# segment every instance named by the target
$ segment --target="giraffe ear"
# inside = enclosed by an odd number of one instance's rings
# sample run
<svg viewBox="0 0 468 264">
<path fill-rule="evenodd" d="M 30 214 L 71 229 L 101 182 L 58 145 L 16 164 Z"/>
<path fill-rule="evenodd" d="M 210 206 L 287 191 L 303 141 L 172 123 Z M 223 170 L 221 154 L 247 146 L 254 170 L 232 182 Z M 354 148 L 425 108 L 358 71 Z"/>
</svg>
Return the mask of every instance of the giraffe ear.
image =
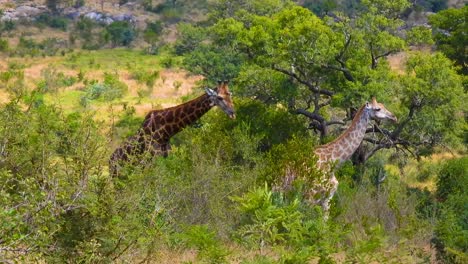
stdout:
<svg viewBox="0 0 468 264">
<path fill-rule="evenodd" d="M 206 93 L 210 96 L 216 96 L 217 94 L 217 92 L 209 88 L 205 88 Z"/>
<path fill-rule="evenodd" d="M 366 102 L 365 106 L 366 108 L 370 108 L 369 102 Z"/>
</svg>

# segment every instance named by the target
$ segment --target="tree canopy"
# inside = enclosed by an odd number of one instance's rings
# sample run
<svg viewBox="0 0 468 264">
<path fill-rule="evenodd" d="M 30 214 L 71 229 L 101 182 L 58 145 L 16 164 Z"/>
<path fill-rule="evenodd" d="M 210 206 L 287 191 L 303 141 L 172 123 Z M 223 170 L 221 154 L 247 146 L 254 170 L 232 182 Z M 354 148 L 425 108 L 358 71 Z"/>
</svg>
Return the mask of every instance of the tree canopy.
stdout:
<svg viewBox="0 0 468 264">
<path fill-rule="evenodd" d="M 461 99 L 466 96 L 461 85 L 462 81 L 451 61 L 441 54 L 431 54 L 427 52 L 410 52 L 409 45 L 416 43 L 422 44 L 431 42 L 428 32 L 421 28 L 408 28 L 406 38 L 400 33 L 404 22 L 399 17 L 411 5 L 407 0 L 393 1 L 361 1 L 362 7 L 354 18 L 341 13 L 319 18 L 309 10 L 286 1 L 272 1 L 255 9 L 255 2 L 248 5 L 242 1 L 232 5 L 216 4 L 210 16 L 212 25 L 193 27 L 186 36 L 195 36 L 206 41 L 192 42 L 192 50 L 184 52 L 187 56 L 186 62 L 187 68 L 211 78 L 226 75 L 242 84 L 239 92 L 246 96 L 251 96 L 269 104 L 282 104 L 292 113 L 304 116 L 308 121 L 308 127 L 316 131 L 324 142 L 328 141 L 338 125 L 342 125 L 351 119 L 355 110 L 373 95 L 399 112 L 400 123 L 385 129 L 378 127 L 372 128 L 373 137 L 366 138 L 369 147 L 360 155 L 363 162 L 381 148 L 394 148 L 418 155 L 431 152 L 438 144 L 444 144 L 460 136 L 460 128 L 463 124 Z M 409 54 L 402 62 L 401 69 L 392 69 L 386 59 L 390 56 L 404 51 Z M 342 109 L 346 116 L 337 116 L 332 109 Z M 228 69 L 228 73 L 217 70 Z"/>
</svg>

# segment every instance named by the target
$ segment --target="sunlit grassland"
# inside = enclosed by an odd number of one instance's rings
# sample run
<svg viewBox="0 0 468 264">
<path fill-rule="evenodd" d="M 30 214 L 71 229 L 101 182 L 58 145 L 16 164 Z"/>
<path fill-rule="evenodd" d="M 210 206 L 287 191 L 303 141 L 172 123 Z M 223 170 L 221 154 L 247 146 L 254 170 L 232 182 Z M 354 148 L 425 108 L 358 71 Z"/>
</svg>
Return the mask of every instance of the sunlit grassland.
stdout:
<svg viewBox="0 0 468 264">
<path fill-rule="evenodd" d="M 97 69 L 105 71 L 108 70 L 127 69 L 137 67 L 140 69 L 152 69 L 154 70 L 161 69 L 160 61 L 165 59 L 167 55 L 163 54 L 158 56 L 144 54 L 142 51 L 127 49 L 107 49 L 101 50 L 79 51 L 67 54 L 60 62 L 60 64 L 67 68 L 79 70 L 90 70 Z"/>
<path fill-rule="evenodd" d="M 437 153 L 426 157 L 422 157 L 419 161 L 411 158 L 401 169 L 397 164 L 389 163 L 385 165 L 386 171 L 392 175 L 398 175 L 408 186 L 412 188 L 416 188 L 422 190 L 426 189 L 431 192 L 435 191 L 437 187 L 436 184 L 437 184 L 436 179 L 439 172 L 442 166 L 446 161 L 451 159 L 461 157 L 455 153 L 447 152 L 439 152 Z"/>
<path fill-rule="evenodd" d="M 149 110 L 172 106 L 182 102 L 183 98 L 190 93 L 200 77 L 188 75 L 185 71 L 178 68 L 181 62 L 181 58 L 175 57 L 166 51 L 162 51 L 157 55 L 145 54 L 142 50 L 122 49 L 88 50 L 72 51 L 63 55 L 44 57 L 19 57 L 5 58 L 0 64 L 0 71 L 7 71 L 11 65 L 22 68 L 24 72 L 26 87 L 31 90 L 36 88 L 41 81 L 45 78 L 43 72 L 47 69 L 54 69 L 56 73 L 60 73 L 66 76 L 78 79 L 71 86 L 58 88 L 58 91 L 45 93 L 44 100 L 48 103 L 56 105 L 66 112 L 95 111 L 96 119 L 109 122 L 112 117 L 120 112 L 126 107 L 134 107 L 137 115 L 142 116 Z M 106 101 L 99 99 L 89 101 L 89 105 L 83 106 L 80 102 L 82 97 L 86 95 L 86 86 L 91 82 L 99 82 L 103 80 L 105 73 L 117 74 L 119 80 L 128 86 L 128 91 L 120 98 L 110 101 Z M 153 84 L 149 86 L 134 76 L 141 73 L 148 74 L 155 74 L 156 78 Z M 8 92 L 1 90 L 0 95 L 0 102 L 5 102 L 9 100 Z"/>
</svg>

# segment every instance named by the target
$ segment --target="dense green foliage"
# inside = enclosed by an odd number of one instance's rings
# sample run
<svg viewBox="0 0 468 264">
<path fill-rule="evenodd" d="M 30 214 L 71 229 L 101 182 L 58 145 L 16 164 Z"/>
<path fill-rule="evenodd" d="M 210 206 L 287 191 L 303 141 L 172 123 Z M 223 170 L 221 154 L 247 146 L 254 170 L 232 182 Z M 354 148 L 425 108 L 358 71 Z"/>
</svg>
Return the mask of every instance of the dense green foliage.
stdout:
<svg viewBox="0 0 468 264">
<path fill-rule="evenodd" d="M 122 45 L 123 46 L 128 46 L 134 40 L 136 32 L 135 31 L 133 27 L 129 22 L 125 21 L 115 21 L 106 27 L 106 32 L 108 35 L 110 40 L 114 46 Z"/>
<path fill-rule="evenodd" d="M 448 263 L 463 263 L 468 261 L 468 228 L 467 224 L 468 214 L 468 194 L 467 190 L 468 186 L 468 180 L 466 176 L 468 173 L 468 158 L 463 158 L 455 159 L 448 162 L 443 166 L 438 175 L 437 182 L 437 188 L 436 197 L 441 203 L 441 208 L 440 217 L 435 230 L 435 244 L 439 249 L 440 259 L 444 260 Z"/>
<path fill-rule="evenodd" d="M 465 74 L 468 74 L 468 67 L 467 65 L 468 61 L 466 49 L 466 43 L 468 42 L 467 29 L 468 25 L 466 19 L 468 15 L 468 6 L 464 6 L 463 8 L 457 9 L 448 9 L 440 12 L 429 17 L 429 21 L 433 27 L 436 43 L 439 49 L 448 57 L 455 61 L 456 64 L 461 67 L 461 71 Z"/>
<path fill-rule="evenodd" d="M 42 16 L 38 23 L 70 32 L 68 44 L 54 39 L 37 40 L 30 36 L 20 36 L 16 46 L 1 41 L 16 26 L 0 22 L 0 50 L 8 63 L 0 65 L 0 97 L 0 127 L 0 262 L 95 263 L 156 263 L 160 262 L 211 263 L 426 263 L 435 261 L 432 245 L 441 263 L 466 263 L 468 254 L 468 188 L 466 148 L 466 77 L 463 47 L 466 28 L 459 21 L 467 8 L 444 10 L 430 17 L 432 30 L 419 26 L 407 28 L 403 19 L 410 9 L 440 10 L 445 1 L 368 0 L 354 1 L 298 1 L 278 0 L 154 1 L 139 1 L 147 11 L 158 14 L 162 20 L 150 21 L 140 32 L 131 22 L 115 22 L 106 26 L 83 17 L 74 22 L 58 17 Z M 212 87 L 216 80 L 230 79 L 237 119 L 233 120 L 215 108 L 171 139 L 172 149 L 168 157 L 143 158 L 141 164 L 124 164 L 121 176 L 114 178 L 108 174 L 109 156 L 118 144 L 135 133 L 141 125 L 147 106 L 158 107 L 161 99 L 152 96 L 156 89 L 179 87 L 181 82 L 166 82 L 163 70 L 177 66 L 205 77 L 184 101 L 202 93 L 202 86 Z M 400 119 L 396 124 L 373 124 L 356 156 L 336 172 L 340 184 L 327 221 L 321 208 L 305 198 L 328 179 L 328 174 L 318 171 L 313 153 L 317 145 L 333 140 L 348 125 L 356 109 L 369 99 L 374 96 Z M 51 56 L 60 53 L 32 81 L 24 76 L 32 76 L 30 67 L 39 56 Z M 181 20 L 176 26 L 178 35 L 174 43 L 164 43 L 164 28 Z M 82 5 L 83 1 L 46 1 L 53 12 L 72 4 Z M 192 8 L 208 12 L 195 23 L 182 17 Z M 144 49 L 100 49 L 104 47 L 133 46 L 140 37 L 146 41 Z M 404 57 L 397 66 L 390 64 L 388 58 L 396 54 Z M 429 157 L 443 151 L 449 160 Z M 68 47 L 80 47 L 89 51 L 70 52 Z M 436 44 L 438 51 L 427 51 L 424 46 Z M 181 101 L 173 98 L 163 103 L 173 105 Z M 187 251 L 193 256 L 179 261 Z M 133 89 L 124 80 L 137 84 Z"/>
</svg>

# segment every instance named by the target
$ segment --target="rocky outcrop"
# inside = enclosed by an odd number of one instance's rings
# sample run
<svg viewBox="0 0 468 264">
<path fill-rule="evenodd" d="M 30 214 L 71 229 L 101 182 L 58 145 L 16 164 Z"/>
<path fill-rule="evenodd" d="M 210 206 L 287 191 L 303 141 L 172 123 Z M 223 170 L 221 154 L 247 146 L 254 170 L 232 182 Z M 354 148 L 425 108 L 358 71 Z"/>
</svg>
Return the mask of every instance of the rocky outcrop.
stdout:
<svg viewBox="0 0 468 264">
<path fill-rule="evenodd" d="M 87 7 L 81 7 L 79 8 L 67 8 L 61 11 L 62 15 L 63 15 L 72 20 L 79 19 L 80 17 L 84 17 L 96 22 L 108 25 L 115 21 L 127 21 L 135 24 L 136 18 L 131 14 L 124 13 L 118 14 L 110 14 L 96 11 L 91 9 Z"/>
<path fill-rule="evenodd" d="M 126 13 L 114 14 L 110 14 L 96 11 L 88 7 L 84 6 L 84 7 L 77 8 L 71 7 L 59 10 L 60 14 L 72 20 L 76 20 L 81 17 L 85 17 L 98 23 L 101 23 L 106 25 L 110 24 L 115 21 L 127 21 L 131 23 L 135 24 L 136 18 L 134 15 Z M 46 6 L 40 5 L 21 5 L 14 8 L 5 9 L 0 17 L 0 21 L 7 21 L 5 20 L 17 21 L 21 20 L 26 21 L 32 21 L 41 14 L 46 13 L 50 13 L 50 10 Z"/>
<path fill-rule="evenodd" d="M 10 8 L 3 10 L 3 13 L 0 18 L 0 21 L 7 21 L 5 20 L 16 21 L 21 20 L 30 21 L 41 14 L 46 13 L 49 11 L 46 6 L 38 5 L 24 5 L 14 8 Z"/>
</svg>

